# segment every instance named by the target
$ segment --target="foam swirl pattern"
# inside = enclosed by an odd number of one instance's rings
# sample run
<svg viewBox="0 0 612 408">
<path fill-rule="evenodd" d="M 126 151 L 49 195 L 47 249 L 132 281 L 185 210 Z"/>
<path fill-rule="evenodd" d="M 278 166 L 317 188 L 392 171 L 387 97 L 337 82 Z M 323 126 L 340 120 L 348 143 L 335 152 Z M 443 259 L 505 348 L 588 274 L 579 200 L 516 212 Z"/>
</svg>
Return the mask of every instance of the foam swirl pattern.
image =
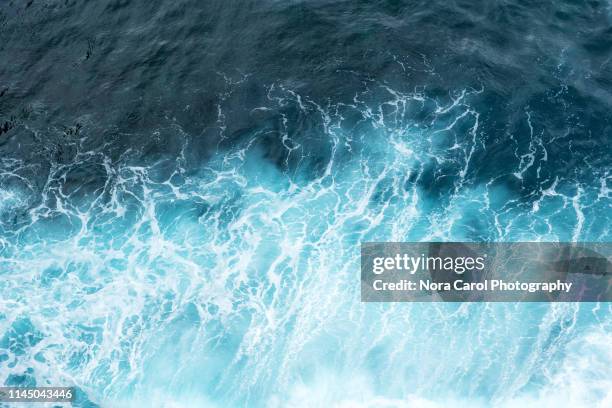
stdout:
<svg viewBox="0 0 612 408">
<path fill-rule="evenodd" d="M 50 1 L 0 6 L 3 61 L 0 65 L 0 379 L 6 385 L 73 385 L 78 387 L 76 407 L 606 407 L 612 405 L 612 317 L 610 304 L 363 304 L 359 295 L 359 243 L 366 241 L 611 241 L 611 136 L 612 14 L 608 3 L 527 5 L 520 1 L 468 2 L 279 2 L 111 1 Z"/>
</svg>

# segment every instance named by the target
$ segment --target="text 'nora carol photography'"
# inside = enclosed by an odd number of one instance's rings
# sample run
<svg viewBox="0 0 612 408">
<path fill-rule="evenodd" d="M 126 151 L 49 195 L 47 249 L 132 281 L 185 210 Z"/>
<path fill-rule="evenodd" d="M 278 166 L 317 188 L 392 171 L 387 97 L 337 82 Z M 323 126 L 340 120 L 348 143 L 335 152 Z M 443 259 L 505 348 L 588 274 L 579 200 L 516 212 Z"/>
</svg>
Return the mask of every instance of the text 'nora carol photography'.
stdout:
<svg viewBox="0 0 612 408">
<path fill-rule="evenodd" d="M 505 243 L 471 243 L 465 242 L 437 243 L 421 243 L 364 243 L 361 248 L 361 289 L 362 301 L 369 302 L 422 301 L 478 301 L 505 302 L 612 301 L 612 273 L 611 264 L 612 245 L 605 243 L 537 243 L 533 242 Z"/>
</svg>

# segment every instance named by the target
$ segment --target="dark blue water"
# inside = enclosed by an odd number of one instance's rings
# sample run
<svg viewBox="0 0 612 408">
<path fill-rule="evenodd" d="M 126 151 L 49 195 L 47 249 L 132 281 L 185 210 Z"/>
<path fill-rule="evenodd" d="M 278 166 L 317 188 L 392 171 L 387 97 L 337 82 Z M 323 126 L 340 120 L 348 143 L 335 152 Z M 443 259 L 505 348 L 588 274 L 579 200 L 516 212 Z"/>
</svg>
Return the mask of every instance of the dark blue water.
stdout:
<svg viewBox="0 0 612 408">
<path fill-rule="evenodd" d="M 359 299 L 359 243 L 366 241 L 611 241 L 612 5 L 606 1 L 252 1 L 5 0 L 0 5 L 0 380 L 7 385 L 61 385 L 78 387 L 77 407 L 608 407 L 612 400 L 612 315 L 609 304 L 362 304 Z"/>
</svg>

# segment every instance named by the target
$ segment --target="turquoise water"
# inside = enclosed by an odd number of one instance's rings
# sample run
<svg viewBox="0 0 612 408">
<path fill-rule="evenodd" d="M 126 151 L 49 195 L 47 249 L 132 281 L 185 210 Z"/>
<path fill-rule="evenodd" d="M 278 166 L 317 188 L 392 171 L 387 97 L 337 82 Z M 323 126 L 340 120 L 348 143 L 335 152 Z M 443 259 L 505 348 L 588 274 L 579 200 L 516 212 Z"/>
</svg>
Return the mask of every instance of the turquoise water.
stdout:
<svg viewBox="0 0 612 408">
<path fill-rule="evenodd" d="M 2 32 L 16 42 L 30 22 L 49 31 L 51 56 L 6 45 L 2 50 L 21 64 L 3 66 L 8 90 L 0 107 L 11 127 L 0 140 L 0 377 L 5 385 L 76 386 L 78 407 L 606 407 L 612 405 L 612 315 L 609 303 L 493 304 L 366 304 L 359 301 L 359 243 L 369 241 L 611 241 L 611 203 L 609 60 L 610 21 L 605 8 L 571 13 L 573 6 L 561 2 L 551 25 L 537 24 L 543 10 L 510 3 L 497 9 L 514 16 L 505 40 L 489 30 L 496 20 L 489 14 L 483 20 L 460 4 L 412 5 L 388 2 L 333 5 L 317 2 L 283 6 L 273 1 L 239 7 L 230 3 L 187 4 L 109 2 L 93 5 L 48 2 L 47 8 L 5 9 L 2 14 L 20 19 Z M 502 50 L 526 28 L 518 22 L 532 18 L 535 24 L 507 57 Z M 94 46 L 62 29 L 89 26 Z M 435 31 L 430 20 L 455 7 L 455 14 Z M 585 24 L 581 35 L 557 31 L 578 20 Z M 66 59 L 74 71 L 60 78 L 58 64 Z M 48 83 L 25 86 L 44 74 L 47 64 Z M 20 40 L 29 47 L 41 40 L 34 35 Z M 112 21 L 122 36 L 103 30 Z M 465 48 L 443 53 L 460 42 Z M 429 26 L 432 39 L 420 38 Z M 410 20 L 420 31 L 401 25 Z"/>
<path fill-rule="evenodd" d="M 72 164 L 54 167 L 43 190 L 45 201 L 32 207 L 33 189 L 21 175 L 29 169 L 21 163 L 5 161 L 14 188 L 4 190 L 2 219 L 23 213 L 24 220 L 3 237 L 3 369 L 11 383 L 76 384 L 92 403 L 108 406 L 555 406 L 571 401 L 572 406 L 604 406 L 610 386 L 610 310 L 608 304 L 366 304 L 359 302 L 359 243 L 364 241 L 463 240 L 476 238 L 499 241 L 601 239 L 610 235 L 594 235 L 601 227 L 588 222 L 610 206 L 605 181 L 573 187 L 558 181 L 525 211 L 524 206 L 499 208 L 498 197 L 511 194 L 493 183 L 476 184 L 460 174 L 477 164 L 470 159 L 481 148 L 477 111 L 469 105 L 471 94 L 461 92 L 455 100 L 433 101 L 420 94 L 389 94 L 390 99 L 379 106 L 323 107 L 292 92 L 279 91 L 283 98 L 271 100 L 269 109 L 300 102 L 305 115 L 317 115 L 329 137 L 329 162 L 316 177 L 284 173 L 266 161 L 254 137 L 232 151 L 220 151 L 200 168 L 183 170 L 181 156 L 161 160 L 149 166 L 120 165 L 113 168 L 102 154 L 79 152 Z M 452 163 L 459 176 L 444 204 L 417 184 L 430 160 Z M 418 127 L 404 109 L 411 104 L 436 104 L 435 111 L 447 113 L 427 126 Z M 96 189 L 67 183 L 71 173 L 88 169 L 105 172 L 107 182 Z M 447 138 L 449 126 L 468 128 L 475 137 L 449 150 L 438 149 L 436 143 Z M 363 116 L 359 125 L 347 132 L 337 108 Z M 531 170 L 517 158 L 516 172 Z M 543 153 L 546 146 L 534 137 L 533 145 Z M 297 150 L 300 146 L 288 136 L 284 142 Z"/>
</svg>

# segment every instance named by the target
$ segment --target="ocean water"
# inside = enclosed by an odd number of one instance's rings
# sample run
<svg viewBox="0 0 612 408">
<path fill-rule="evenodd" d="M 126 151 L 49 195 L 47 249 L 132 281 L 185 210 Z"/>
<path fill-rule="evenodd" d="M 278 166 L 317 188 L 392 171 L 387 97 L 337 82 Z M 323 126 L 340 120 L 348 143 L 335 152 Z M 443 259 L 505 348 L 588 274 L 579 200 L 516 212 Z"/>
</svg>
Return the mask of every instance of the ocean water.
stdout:
<svg viewBox="0 0 612 408">
<path fill-rule="evenodd" d="M 75 407 L 408 407 L 413 408 L 612 407 L 612 309 L 610 303 L 562 303 L 366 304 L 359 301 L 359 243 L 367 241 L 574 241 L 609 242 L 612 238 L 612 3 L 605 1 L 374 1 L 5 0 L 0 5 L 0 381 L 5 385 L 76 386 Z"/>
</svg>

